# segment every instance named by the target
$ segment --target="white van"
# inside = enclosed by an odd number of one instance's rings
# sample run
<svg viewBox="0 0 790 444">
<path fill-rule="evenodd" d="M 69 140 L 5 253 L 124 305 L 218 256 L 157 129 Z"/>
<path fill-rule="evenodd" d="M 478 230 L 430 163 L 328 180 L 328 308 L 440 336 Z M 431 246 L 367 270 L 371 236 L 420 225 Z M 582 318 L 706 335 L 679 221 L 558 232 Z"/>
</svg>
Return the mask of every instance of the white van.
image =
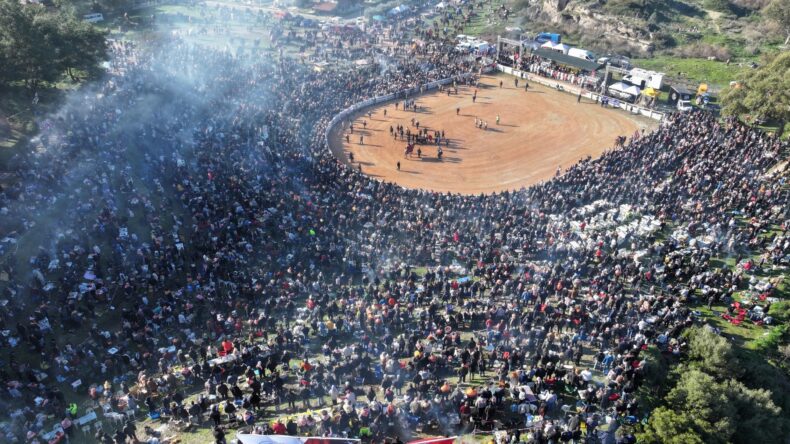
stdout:
<svg viewBox="0 0 790 444">
<path fill-rule="evenodd" d="M 579 48 L 572 48 L 568 51 L 568 55 L 574 57 L 590 61 L 595 61 L 596 59 L 595 54 L 590 51 Z"/>
<path fill-rule="evenodd" d="M 686 112 L 692 110 L 693 108 L 691 101 L 687 100 L 679 100 L 677 104 L 677 109 L 682 112 Z"/>
<path fill-rule="evenodd" d="M 471 49 L 471 44 L 470 44 L 466 42 L 464 42 L 457 44 L 455 48 L 457 51 L 464 52 L 469 52 Z"/>
<path fill-rule="evenodd" d="M 472 47 L 475 51 L 482 52 L 488 51 L 491 46 L 486 42 L 481 42 L 479 41 L 472 44 Z"/>
</svg>

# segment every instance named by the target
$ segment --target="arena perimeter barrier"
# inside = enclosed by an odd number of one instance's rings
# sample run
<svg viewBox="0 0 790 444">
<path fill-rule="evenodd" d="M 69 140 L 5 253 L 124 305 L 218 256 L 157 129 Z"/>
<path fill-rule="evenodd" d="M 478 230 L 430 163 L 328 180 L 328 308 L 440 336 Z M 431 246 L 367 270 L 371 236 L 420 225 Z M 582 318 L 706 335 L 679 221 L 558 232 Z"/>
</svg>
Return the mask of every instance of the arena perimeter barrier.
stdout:
<svg viewBox="0 0 790 444">
<path fill-rule="evenodd" d="M 355 104 L 335 115 L 327 127 L 325 134 L 325 142 L 327 147 L 330 147 L 330 134 L 338 123 L 357 112 L 368 107 L 397 99 L 404 99 L 409 97 L 413 94 L 420 94 L 451 82 L 468 78 L 476 74 L 471 72 L 439 80 L 428 83 L 415 87 L 399 91 L 388 95 L 375 97 Z"/>
<path fill-rule="evenodd" d="M 570 85 L 566 83 L 537 76 L 527 71 L 517 70 L 497 63 L 497 70 L 512 75 L 519 77 L 523 75 L 529 80 L 551 88 L 561 87 L 563 91 L 577 95 L 581 93 L 582 96 L 598 103 L 602 98 L 607 96 L 597 93 L 584 90 L 574 85 Z M 618 107 L 633 114 L 642 115 L 660 121 L 664 118 L 664 113 L 632 104 L 616 98 L 608 97 L 610 99 L 610 106 L 616 106 L 611 104 L 614 100 Z"/>
</svg>

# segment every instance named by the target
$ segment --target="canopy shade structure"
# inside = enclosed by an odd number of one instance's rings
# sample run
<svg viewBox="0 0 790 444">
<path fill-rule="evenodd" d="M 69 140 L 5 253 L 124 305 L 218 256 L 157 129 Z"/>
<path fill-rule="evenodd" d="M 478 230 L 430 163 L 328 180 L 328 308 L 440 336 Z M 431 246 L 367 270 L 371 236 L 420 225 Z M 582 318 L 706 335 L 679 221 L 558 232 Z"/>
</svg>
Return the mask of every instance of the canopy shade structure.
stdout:
<svg viewBox="0 0 790 444">
<path fill-rule="evenodd" d="M 645 88 L 642 92 L 643 95 L 651 97 L 657 97 L 659 93 L 660 92 L 651 87 Z"/>
<path fill-rule="evenodd" d="M 573 67 L 590 72 L 602 69 L 604 65 L 598 63 L 594 61 L 590 61 L 574 57 L 544 48 L 539 48 L 532 51 L 532 54 L 551 60 L 559 64 Z"/>
<path fill-rule="evenodd" d="M 624 92 L 628 93 L 632 95 L 637 96 L 639 95 L 641 91 L 638 87 L 632 85 L 625 88 Z"/>
<path fill-rule="evenodd" d="M 541 48 L 544 48 L 548 50 L 554 50 L 552 51 L 562 52 L 563 54 L 567 54 L 571 47 L 562 43 L 555 43 L 548 41 L 541 45 Z"/>
</svg>

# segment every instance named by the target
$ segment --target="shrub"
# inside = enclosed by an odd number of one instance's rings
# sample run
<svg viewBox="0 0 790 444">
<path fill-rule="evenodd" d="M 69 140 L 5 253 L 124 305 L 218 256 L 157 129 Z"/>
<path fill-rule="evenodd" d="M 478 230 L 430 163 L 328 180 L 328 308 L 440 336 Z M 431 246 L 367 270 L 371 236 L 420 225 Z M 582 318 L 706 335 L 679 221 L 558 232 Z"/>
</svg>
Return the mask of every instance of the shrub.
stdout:
<svg viewBox="0 0 790 444">
<path fill-rule="evenodd" d="M 778 301 L 771 305 L 768 311 L 768 315 L 772 317 L 777 320 L 784 322 L 790 321 L 790 301 Z"/>
<path fill-rule="evenodd" d="M 718 60 L 723 61 L 729 59 L 731 56 L 729 50 L 721 46 L 698 42 L 678 48 L 676 51 L 676 55 L 686 58 L 705 58 L 714 57 Z"/>
<path fill-rule="evenodd" d="M 766 6 L 770 3 L 770 0 L 732 0 L 732 4 L 740 8 L 754 11 L 759 10 Z"/>
<path fill-rule="evenodd" d="M 703 5 L 706 9 L 726 13 L 732 13 L 731 5 L 729 0 L 704 0 Z"/>
<path fill-rule="evenodd" d="M 774 327 L 769 331 L 767 335 L 755 340 L 755 348 L 765 352 L 771 352 L 777 349 L 779 345 L 783 342 L 788 333 L 789 329 L 787 324 L 783 324 Z"/>
<path fill-rule="evenodd" d="M 677 43 L 675 39 L 671 34 L 664 32 L 657 32 L 652 35 L 652 39 L 656 49 L 663 49 L 675 47 Z"/>
<path fill-rule="evenodd" d="M 688 331 L 689 345 L 689 357 L 692 362 L 693 367 L 698 368 L 710 375 L 720 378 L 724 378 L 731 377 L 738 374 L 740 370 L 735 351 L 731 343 L 723 337 L 719 336 L 707 328 L 696 328 Z"/>
</svg>

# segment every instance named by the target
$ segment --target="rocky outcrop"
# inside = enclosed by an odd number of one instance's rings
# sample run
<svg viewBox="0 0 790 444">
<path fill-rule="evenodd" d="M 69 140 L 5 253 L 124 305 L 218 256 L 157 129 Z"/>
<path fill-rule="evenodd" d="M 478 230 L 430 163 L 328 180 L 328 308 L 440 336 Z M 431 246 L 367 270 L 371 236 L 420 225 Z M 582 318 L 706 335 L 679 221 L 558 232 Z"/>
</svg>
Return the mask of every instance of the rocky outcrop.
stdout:
<svg viewBox="0 0 790 444">
<path fill-rule="evenodd" d="M 585 30 L 600 33 L 610 38 L 624 40 L 644 50 L 649 50 L 652 45 L 649 33 L 645 30 L 629 24 L 617 17 L 601 13 L 585 5 L 579 4 L 570 0 L 541 0 L 536 6 L 537 16 L 550 23 L 561 24 L 573 23 Z"/>
</svg>

